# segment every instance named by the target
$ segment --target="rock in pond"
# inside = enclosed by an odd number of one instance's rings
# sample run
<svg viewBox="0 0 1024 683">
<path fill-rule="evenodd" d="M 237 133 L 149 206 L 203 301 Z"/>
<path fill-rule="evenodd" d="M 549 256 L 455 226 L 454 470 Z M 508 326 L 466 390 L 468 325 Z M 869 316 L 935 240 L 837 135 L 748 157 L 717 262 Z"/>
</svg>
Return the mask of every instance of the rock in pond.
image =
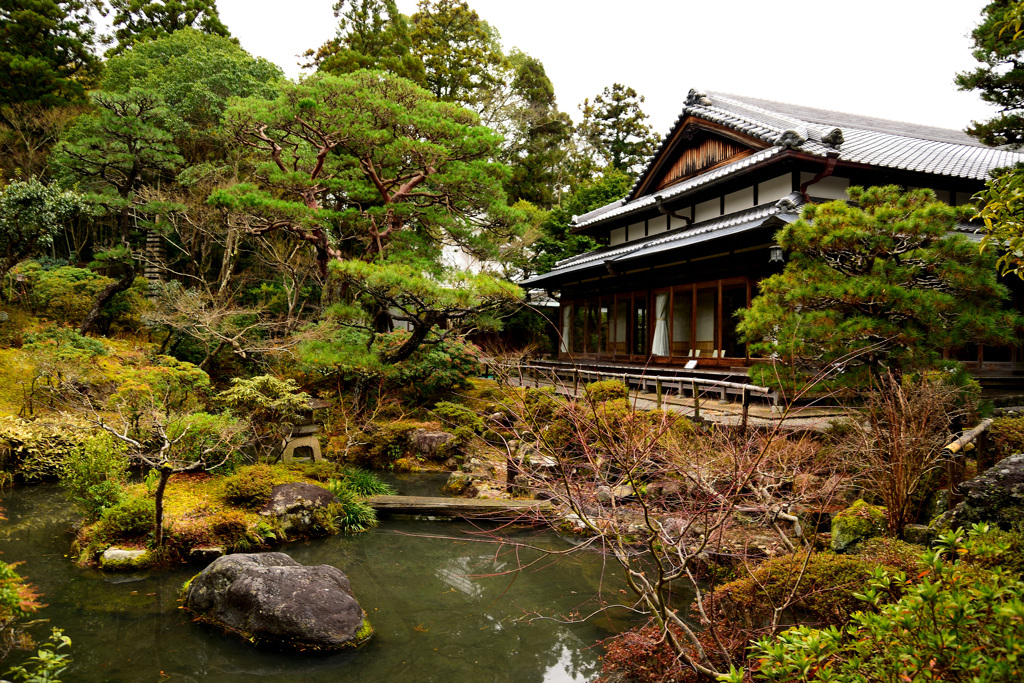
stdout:
<svg viewBox="0 0 1024 683">
<path fill-rule="evenodd" d="M 289 536 L 315 536 L 324 534 L 322 516 L 330 504 L 340 502 L 329 490 L 312 484 L 298 482 L 277 485 L 273 487 L 270 500 L 260 511 L 260 515 L 277 517 L 280 521 L 282 531 Z"/>
<path fill-rule="evenodd" d="M 105 570 L 120 571 L 131 571 L 149 566 L 153 559 L 149 551 L 141 549 L 122 549 L 115 547 L 110 547 L 103 552 L 99 560 L 100 568 Z"/>
<path fill-rule="evenodd" d="M 298 650 L 336 650 L 360 645 L 372 636 L 372 629 L 362 608 L 357 603 L 345 574 L 335 567 L 328 565 L 304 566 L 283 553 L 227 554 L 217 559 L 188 583 L 185 592 L 184 607 L 196 618 L 242 636 L 253 643 Z"/>
</svg>

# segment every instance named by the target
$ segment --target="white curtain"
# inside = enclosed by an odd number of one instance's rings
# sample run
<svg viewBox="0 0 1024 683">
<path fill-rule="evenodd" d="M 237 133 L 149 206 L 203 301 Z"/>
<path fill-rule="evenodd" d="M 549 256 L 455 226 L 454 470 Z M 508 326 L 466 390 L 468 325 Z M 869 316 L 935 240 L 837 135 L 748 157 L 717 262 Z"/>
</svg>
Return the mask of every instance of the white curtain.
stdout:
<svg viewBox="0 0 1024 683">
<path fill-rule="evenodd" d="M 562 308 L 562 331 L 560 345 L 560 351 L 563 353 L 568 353 L 570 346 L 572 311 L 572 305 L 564 305 Z"/>
<path fill-rule="evenodd" d="M 652 355 L 659 356 L 668 356 L 670 352 L 669 342 L 668 321 L 668 304 L 669 298 L 667 293 L 656 294 L 655 301 L 655 309 L 656 318 L 652 348 Z"/>
</svg>

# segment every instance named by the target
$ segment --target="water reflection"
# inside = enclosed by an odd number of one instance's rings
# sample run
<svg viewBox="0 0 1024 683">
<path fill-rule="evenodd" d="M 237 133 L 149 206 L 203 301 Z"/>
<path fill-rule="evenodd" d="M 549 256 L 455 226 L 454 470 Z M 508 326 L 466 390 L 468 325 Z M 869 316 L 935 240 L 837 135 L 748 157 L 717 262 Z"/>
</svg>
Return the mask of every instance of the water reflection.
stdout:
<svg viewBox="0 0 1024 683">
<path fill-rule="evenodd" d="M 209 628 L 190 623 L 178 608 L 177 591 L 194 570 L 185 568 L 167 573 L 111 576 L 73 568 L 66 557 L 70 536 L 65 532 L 73 518 L 56 487 L 39 487 L 3 492 L 9 522 L 0 524 L 0 545 L 5 561 L 26 560 L 20 570 L 43 590 L 48 605 L 41 614 L 72 637 L 74 665 L 64 679 L 84 682 L 173 681 L 335 681 L 343 678 L 362 681 L 537 682 L 587 681 L 597 674 L 599 651 L 593 643 L 628 626 L 622 615 L 603 616 L 585 624 L 563 624 L 560 615 L 592 611 L 591 597 L 615 572 L 594 554 L 509 574 L 517 562 L 535 559 L 528 553 L 508 554 L 493 546 L 453 537 L 474 530 L 468 524 L 391 520 L 375 532 L 280 547 L 302 564 L 332 564 L 346 572 L 377 633 L 372 641 L 357 651 L 331 655 L 301 655 L 261 652 Z M 530 534 L 530 542 L 566 547 L 556 536 Z"/>
</svg>

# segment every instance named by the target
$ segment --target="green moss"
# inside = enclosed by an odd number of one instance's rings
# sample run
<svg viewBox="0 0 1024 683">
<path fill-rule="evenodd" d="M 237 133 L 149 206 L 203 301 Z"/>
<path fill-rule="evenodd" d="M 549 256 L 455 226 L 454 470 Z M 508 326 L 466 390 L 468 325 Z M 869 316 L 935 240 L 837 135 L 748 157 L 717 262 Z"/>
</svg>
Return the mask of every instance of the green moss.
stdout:
<svg viewBox="0 0 1024 683">
<path fill-rule="evenodd" d="M 587 397 L 595 403 L 619 399 L 627 399 L 629 395 L 628 388 L 621 380 L 610 379 L 591 383 L 586 385 L 585 390 Z"/>
<path fill-rule="evenodd" d="M 354 635 L 351 644 L 354 647 L 362 644 L 368 640 L 373 635 L 374 631 L 369 621 L 364 614 L 364 617 L 361 625 Z"/>
<path fill-rule="evenodd" d="M 159 564 L 159 558 L 157 554 L 147 550 L 146 552 L 136 557 L 119 559 L 101 559 L 100 566 L 102 570 L 109 571 L 125 572 L 132 571 L 137 571 L 149 568 Z"/>
<path fill-rule="evenodd" d="M 848 508 L 838 513 L 832 521 L 831 531 L 832 535 L 831 544 L 833 551 L 841 553 L 847 550 L 860 541 L 869 538 L 881 536 L 886 528 L 886 511 L 884 507 L 873 506 L 862 500 L 857 500 Z"/>
</svg>

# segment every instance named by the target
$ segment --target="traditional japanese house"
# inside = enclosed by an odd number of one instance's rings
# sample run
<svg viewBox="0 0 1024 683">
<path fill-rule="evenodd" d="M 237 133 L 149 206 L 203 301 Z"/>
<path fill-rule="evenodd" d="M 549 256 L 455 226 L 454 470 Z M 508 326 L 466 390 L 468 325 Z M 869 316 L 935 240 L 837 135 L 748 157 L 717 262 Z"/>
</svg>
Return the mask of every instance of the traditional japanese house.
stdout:
<svg viewBox="0 0 1024 683">
<path fill-rule="evenodd" d="M 940 200 L 955 205 L 965 204 L 981 188 L 990 170 L 1024 161 L 1024 154 L 987 147 L 959 131 L 934 128 L 729 95 L 690 91 L 680 116 L 627 197 L 574 219 L 573 231 L 590 236 L 603 245 L 594 251 L 561 261 L 553 271 L 524 280 L 522 286 L 558 294 L 561 343 L 558 357 L 578 365 L 686 366 L 695 373 L 745 375 L 751 359 L 735 332 L 735 310 L 746 307 L 757 292 L 757 281 L 783 268 L 785 256 L 772 239 L 779 227 L 796 220 L 804 203 L 846 198 L 850 185 L 892 185 L 933 188 Z M 974 369 L 1009 373 L 1018 359 L 1017 348 L 975 348 L 950 350 Z"/>
</svg>

